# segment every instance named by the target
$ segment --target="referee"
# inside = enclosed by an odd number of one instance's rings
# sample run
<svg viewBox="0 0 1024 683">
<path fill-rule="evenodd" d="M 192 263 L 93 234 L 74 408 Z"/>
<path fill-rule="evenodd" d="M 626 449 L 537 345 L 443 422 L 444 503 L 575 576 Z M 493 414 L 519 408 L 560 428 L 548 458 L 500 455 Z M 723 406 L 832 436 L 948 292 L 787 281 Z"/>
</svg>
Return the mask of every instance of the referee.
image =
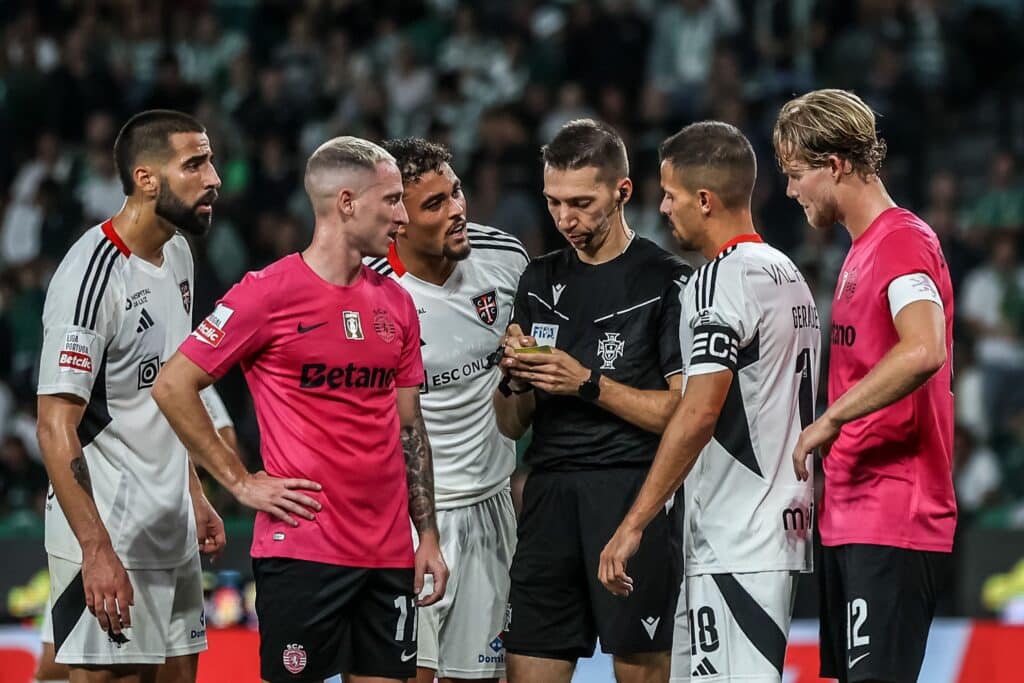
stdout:
<svg viewBox="0 0 1024 683">
<path fill-rule="evenodd" d="M 628 598 L 616 598 L 603 589 L 597 578 L 599 554 L 641 487 L 657 448 L 660 434 L 679 399 L 682 381 L 679 331 L 680 288 L 692 271 L 676 258 L 627 228 L 622 211 L 632 192 L 625 146 L 618 134 L 604 123 L 586 119 L 568 122 L 542 151 L 545 199 L 555 224 L 569 246 L 531 262 L 520 279 L 502 367 L 508 373 L 494 400 L 515 402 L 516 433 L 532 423 L 534 436 L 525 458 L 532 470 L 525 485 L 516 552 L 513 560 L 505 634 L 509 683 L 570 681 L 577 658 L 592 656 L 598 636 L 604 651 L 613 655 L 617 681 L 667 680 L 674 612 L 682 576 L 682 506 L 670 507 L 653 522 L 637 554 L 636 588 Z M 532 353 L 522 347 L 541 347 Z"/>
</svg>

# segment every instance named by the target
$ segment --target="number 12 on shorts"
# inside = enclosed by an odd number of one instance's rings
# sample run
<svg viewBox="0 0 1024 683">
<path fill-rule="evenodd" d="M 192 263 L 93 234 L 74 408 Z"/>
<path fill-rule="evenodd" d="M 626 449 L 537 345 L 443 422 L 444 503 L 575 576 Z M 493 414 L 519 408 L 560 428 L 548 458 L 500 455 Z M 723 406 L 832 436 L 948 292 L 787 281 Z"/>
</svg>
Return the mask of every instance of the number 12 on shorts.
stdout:
<svg viewBox="0 0 1024 683">
<path fill-rule="evenodd" d="M 855 648 L 869 645 L 870 641 L 870 636 L 860 633 L 868 617 L 868 603 L 862 598 L 857 598 L 848 602 L 847 619 L 847 646 L 849 651 Z"/>
<path fill-rule="evenodd" d="M 395 641 L 398 642 L 416 641 L 417 623 L 414 601 L 416 597 L 408 596 L 396 596 L 394 604 L 399 611 L 395 634 Z M 411 627 L 411 636 L 407 633 Z"/>
</svg>

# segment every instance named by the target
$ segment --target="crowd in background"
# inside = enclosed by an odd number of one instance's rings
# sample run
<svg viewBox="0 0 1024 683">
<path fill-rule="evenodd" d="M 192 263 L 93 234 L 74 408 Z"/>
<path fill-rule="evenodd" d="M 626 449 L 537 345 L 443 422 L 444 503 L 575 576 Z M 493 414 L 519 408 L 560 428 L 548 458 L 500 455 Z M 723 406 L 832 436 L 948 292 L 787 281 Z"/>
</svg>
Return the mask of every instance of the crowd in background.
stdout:
<svg viewBox="0 0 1024 683">
<path fill-rule="evenodd" d="M 110 152 L 118 128 L 132 113 L 152 107 L 193 112 L 208 128 L 223 184 L 211 233 L 195 245 L 197 269 L 196 313 L 201 317 L 240 275 L 305 246 L 313 223 L 301 182 L 304 160 L 320 142 L 343 133 L 374 139 L 415 135 L 446 143 L 468 192 L 469 218 L 516 234 L 534 255 L 563 246 L 542 202 L 539 148 L 568 120 L 592 115 L 613 124 L 627 141 L 636 193 L 627 207 L 627 222 L 642 235 L 674 249 L 659 203 L 657 145 L 684 124 L 709 117 L 741 127 L 754 145 L 760 169 L 754 200 L 755 224 L 767 240 L 792 256 L 813 287 L 824 322 L 849 239 L 842 227 L 814 232 L 786 191 L 771 148 L 770 130 L 781 102 L 815 87 L 854 89 L 880 114 L 879 127 L 889 146 L 883 177 L 895 201 L 922 214 L 942 239 L 956 292 L 955 386 L 957 395 L 956 478 L 962 524 L 1024 526 L 1024 186 L 1019 160 L 1024 152 L 1024 4 L 1013 0 L 489 0 L 176 0 L 36 0 L 0 3 L 0 431 L 0 527 L 39 519 L 48 483 L 35 438 L 35 387 L 42 331 L 40 319 L 48 277 L 80 232 L 117 212 L 124 198 Z M 219 383 L 251 467 L 258 467 L 257 427 L 243 380 L 236 370 Z"/>
</svg>

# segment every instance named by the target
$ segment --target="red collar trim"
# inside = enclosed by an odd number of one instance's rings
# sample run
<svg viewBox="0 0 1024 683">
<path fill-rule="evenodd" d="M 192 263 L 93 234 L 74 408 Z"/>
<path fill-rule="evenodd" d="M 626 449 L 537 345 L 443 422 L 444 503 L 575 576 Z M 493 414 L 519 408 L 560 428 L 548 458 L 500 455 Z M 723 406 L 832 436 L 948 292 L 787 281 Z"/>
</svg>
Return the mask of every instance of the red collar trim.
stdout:
<svg viewBox="0 0 1024 683">
<path fill-rule="evenodd" d="M 401 261 L 397 252 L 396 244 L 392 242 L 388 250 L 387 259 L 389 264 L 397 277 L 402 277 L 407 272 Z"/>
<path fill-rule="evenodd" d="M 131 254 L 130 250 L 113 228 L 112 219 L 109 219 L 103 223 L 101 229 L 103 233 L 118 249 L 125 257 L 129 257 Z"/>
<path fill-rule="evenodd" d="M 748 233 L 735 237 L 724 244 L 718 253 L 719 256 L 728 249 L 741 243 L 763 243 L 764 241 L 762 237 L 755 233 Z"/>
</svg>

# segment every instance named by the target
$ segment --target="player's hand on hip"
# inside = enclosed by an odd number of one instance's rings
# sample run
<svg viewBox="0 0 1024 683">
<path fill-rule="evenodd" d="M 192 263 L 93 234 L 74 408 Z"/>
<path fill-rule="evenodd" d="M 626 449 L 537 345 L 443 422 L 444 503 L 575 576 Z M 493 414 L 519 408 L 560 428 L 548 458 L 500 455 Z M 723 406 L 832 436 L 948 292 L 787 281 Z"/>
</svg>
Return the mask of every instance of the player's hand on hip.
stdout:
<svg viewBox="0 0 1024 683">
<path fill-rule="evenodd" d="M 807 459 L 815 450 L 819 450 L 822 457 L 826 457 L 832 445 L 840 433 L 841 425 L 836 422 L 827 413 L 815 421 L 801 432 L 792 456 L 796 476 L 799 481 L 805 481 L 810 477 L 810 472 L 807 466 Z"/>
<path fill-rule="evenodd" d="M 309 520 L 315 519 L 315 513 L 321 510 L 321 503 L 301 491 L 305 490 L 322 491 L 321 485 L 310 480 L 272 477 L 263 470 L 252 474 L 248 474 L 236 488 L 235 497 L 243 504 L 251 508 L 265 512 L 293 527 L 297 527 L 299 523 L 293 515 Z"/>
<path fill-rule="evenodd" d="M 590 378 L 591 372 L 565 351 L 555 348 L 549 353 L 521 354 L 516 367 L 512 368 L 511 372 L 514 379 L 530 383 L 536 388 L 558 395 L 577 395 L 581 384 Z"/>
<path fill-rule="evenodd" d="M 131 627 L 130 607 L 134 604 L 133 589 L 127 571 L 109 543 L 90 551 L 83 549 L 82 578 L 86 604 L 105 632 L 119 634 L 125 629 Z"/>
<path fill-rule="evenodd" d="M 449 575 L 449 571 L 440 549 L 437 532 L 421 533 L 415 556 L 415 568 L 414 591 L 418 597 L 423 588 L 425 574 L 431 574 L 433 582 L 433 592 L 417 600 L 417 606 L 428 606 L 441 600 L 444 596 Z"/>
<path fill-rule="evenodd" d="M 608 591 L 620 597 L 628 597 L 633 589 L 633 580 L 626 572 L 627 562 L 638 550 L 643 534 L 642 530 L 620 526 L 601 552 L 599 560 L 598 578 Z"/>
<path fill-rule="evenodd" d="M 196 520 L 197 534 L 200 553 L 212 555 L 215 559 L 226 544 L 226 534 L 224 524 L 222 519 L 205 496 L 200 496 L 198 500 L 193 501 Z"/>
</svg>

